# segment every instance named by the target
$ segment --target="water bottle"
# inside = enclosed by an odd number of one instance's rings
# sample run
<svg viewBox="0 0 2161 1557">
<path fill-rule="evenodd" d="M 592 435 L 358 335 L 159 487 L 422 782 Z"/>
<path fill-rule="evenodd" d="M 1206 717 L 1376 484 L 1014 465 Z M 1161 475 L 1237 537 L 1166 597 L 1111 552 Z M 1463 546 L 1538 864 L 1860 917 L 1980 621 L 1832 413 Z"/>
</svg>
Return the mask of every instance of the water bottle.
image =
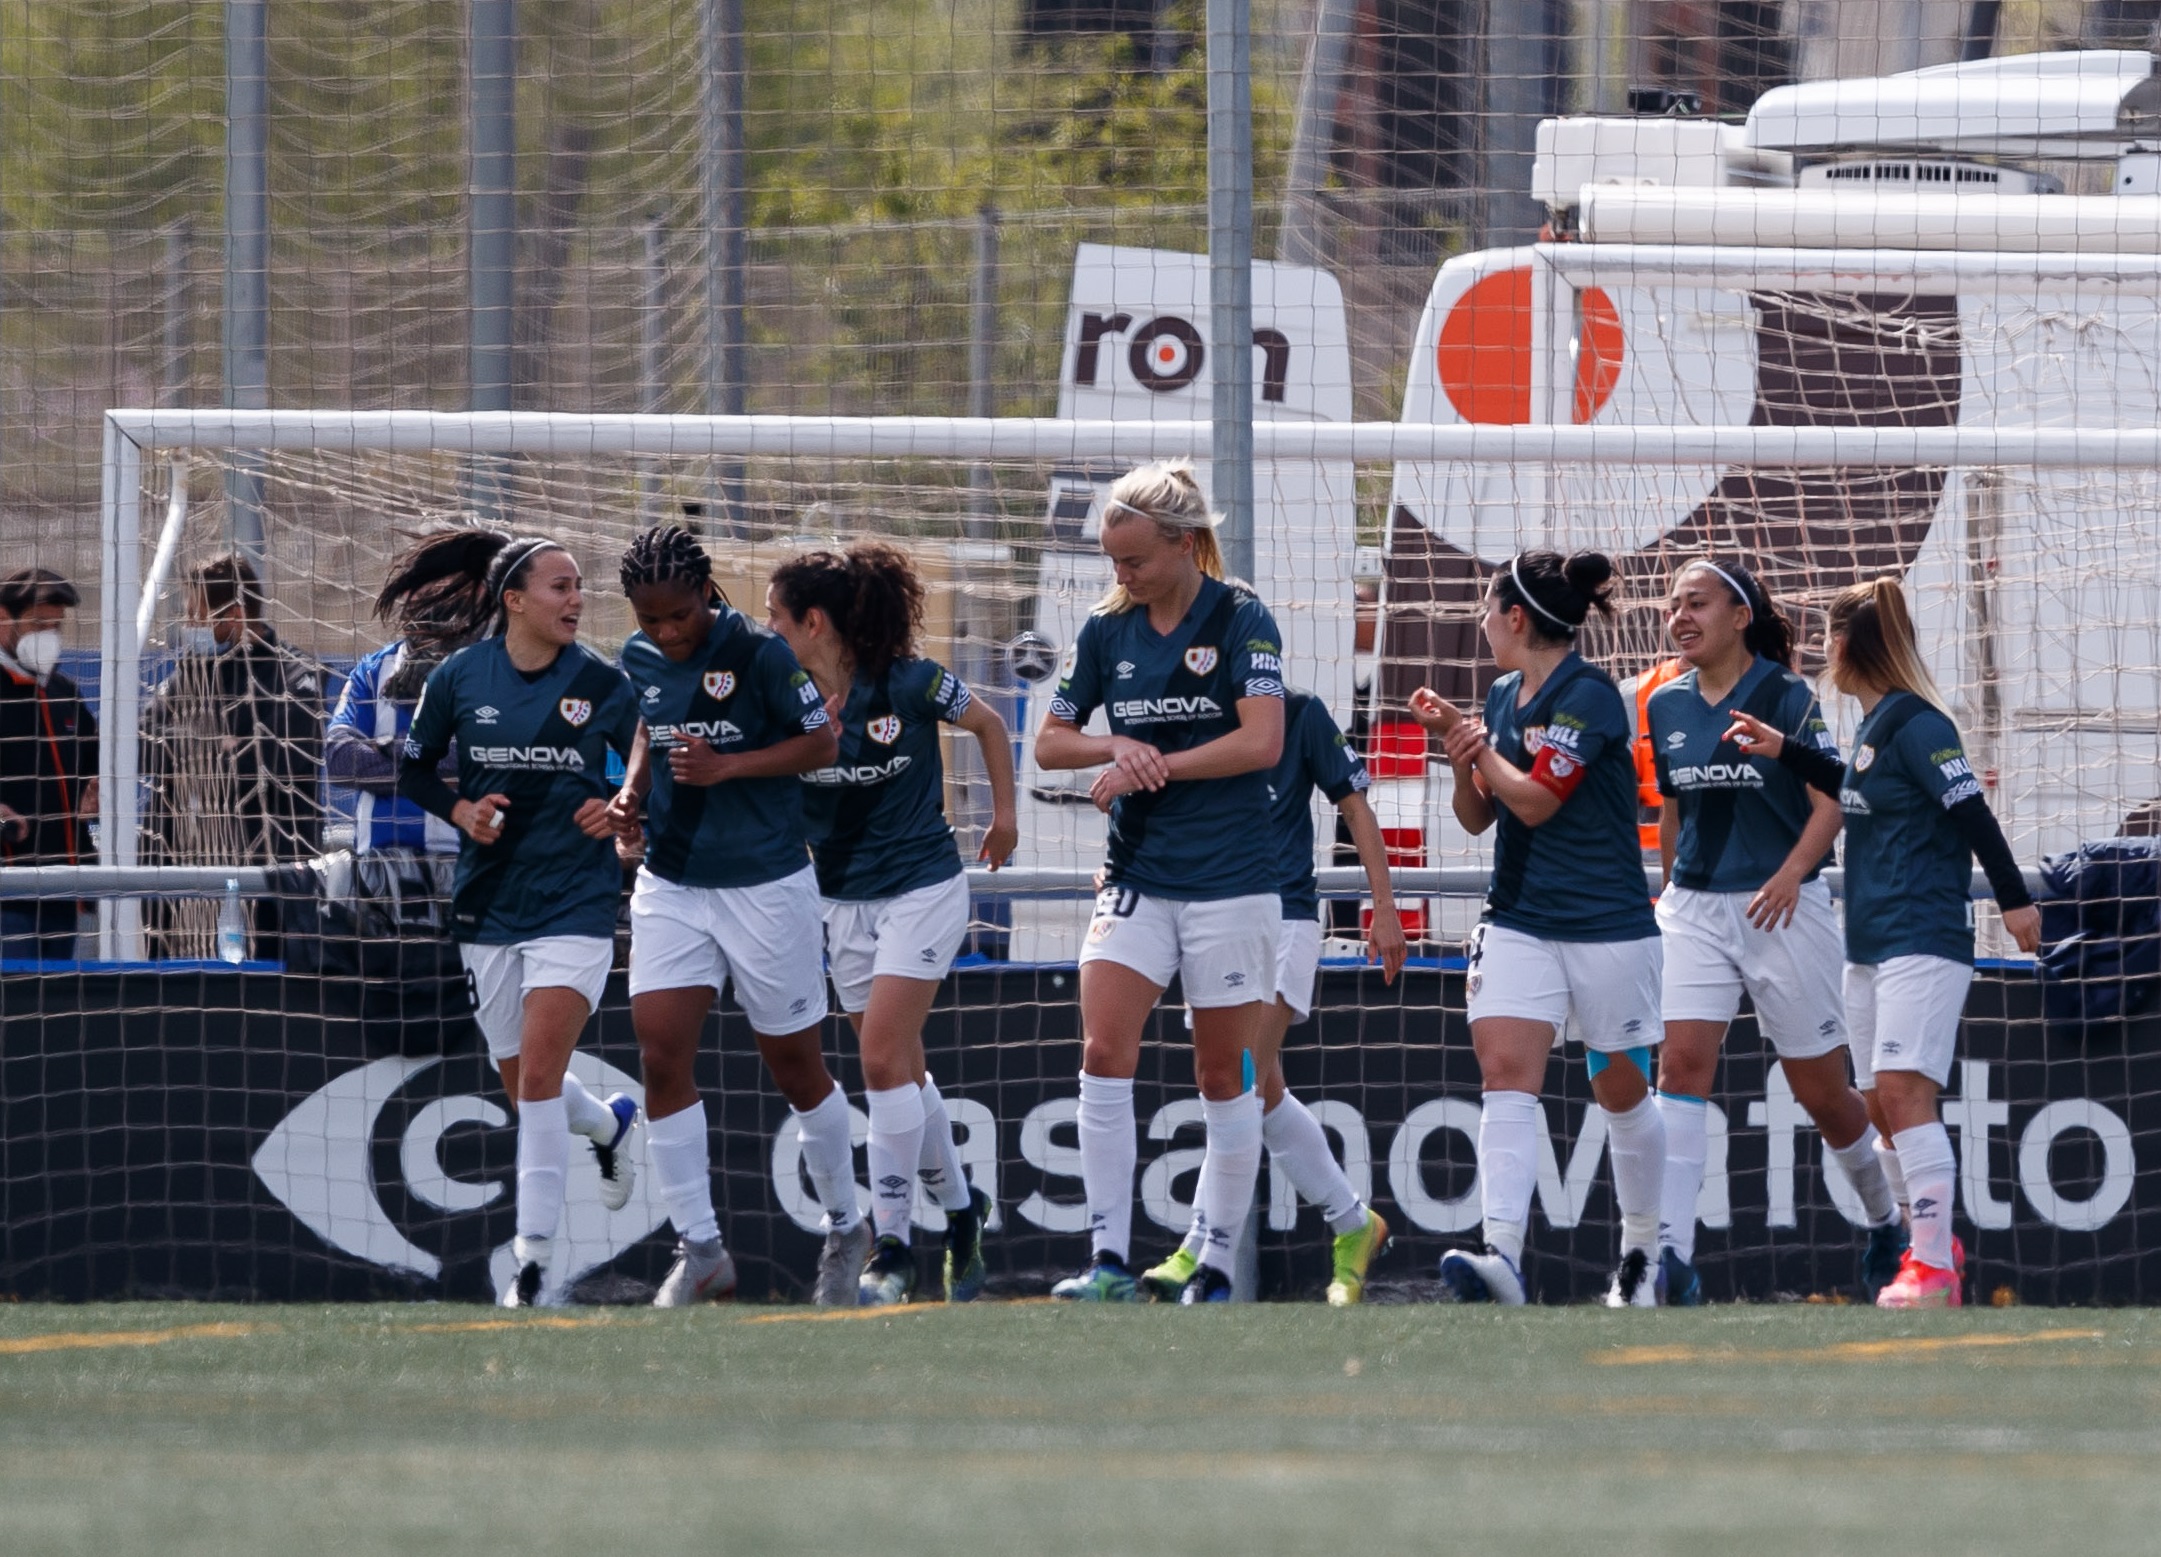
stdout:
<svg viewBox="0 0 2161 1557">
<path fill-rule="evenodd" d="M 246 961 L 248 948 L 247 928 L 237 878 L 228 878 L 224 900 L 217 919 L 216 942 L 218 957 L 226 963 L 237 965 Z"/>
</svg>

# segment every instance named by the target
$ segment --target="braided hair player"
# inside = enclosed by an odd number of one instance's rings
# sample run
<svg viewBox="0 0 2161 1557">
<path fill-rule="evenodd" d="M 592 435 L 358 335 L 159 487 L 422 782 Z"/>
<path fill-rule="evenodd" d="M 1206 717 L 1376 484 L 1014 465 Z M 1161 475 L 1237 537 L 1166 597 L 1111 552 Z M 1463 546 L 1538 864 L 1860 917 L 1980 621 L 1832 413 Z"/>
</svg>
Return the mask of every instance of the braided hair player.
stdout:
<svg viewBox="0 0 2161 1557">
<path fill-rule="evenodd" d="M 627 1139 L 638 1110 L 624 1093 L 599 1103 L 566 1068 L 610 971 L 621 877 L 608 810 L 607 751 L 627 757 L 639 726 L 636 701 L 619 671 L 576 641 L 583 609 L 582 577 L 568 550 L 551 540 L 478 529 L 446 532 L 415 548 L 385 588 L 387 598 L 433 589 L 462 603 L 452 630 L 478 638 L 429 673 L 403 745 L 398 793 L 462 834 L 451 908 L 453 932 L 472 983 L 479 1027 L 519 1117 L 514 1270 L 500 1297 L 508 1307 L 560 1300 L 569 1272 L 554 1269 L 554 1241 L 564 1206 L 570 1132 L 588 1137 L 600 1164 L 603 1201 L 613 1210 L 628 1202 L 633 1172 Z M 436 770 L 455 742 L 458 786 L 453 791 Z"/>
<path fill-rule="evenodd" d="M 945 1214 L 945 1293 L 950 1302 L 978 1296 L 986 1274 L 979 1241 L 991 1201 L 964 1177 L 947 1109 L 925 1062 L 922 1026 L 969 928 L 969 892 L 953 831 L 944 814 L 940 726 L 950 723 L 977 741 L 992 796 L 992 819 L 978 854 L 995 871 L 1011 853 L 1017 834 L 1011 743 L 1005 721 L 945 667 L 916 653 L 924 589 L 905 552 L 883 542 L 862 542 L 841 555 L 825 550 L 793 558 L 774 572 L 767 593 L 768 625 L 788 642 L 825 697 L 841 741 L 836 762 L 805 776 L 807 817 L 825 914 L 827 954 L 835 990 L 859 1041 L 864 1075 L 875 1244 L 859 1290 L 864 1305 L 887 1306 L 913 1296 L 916 1266 L 910 1245 L 917 1176 Z"/>
</svg>

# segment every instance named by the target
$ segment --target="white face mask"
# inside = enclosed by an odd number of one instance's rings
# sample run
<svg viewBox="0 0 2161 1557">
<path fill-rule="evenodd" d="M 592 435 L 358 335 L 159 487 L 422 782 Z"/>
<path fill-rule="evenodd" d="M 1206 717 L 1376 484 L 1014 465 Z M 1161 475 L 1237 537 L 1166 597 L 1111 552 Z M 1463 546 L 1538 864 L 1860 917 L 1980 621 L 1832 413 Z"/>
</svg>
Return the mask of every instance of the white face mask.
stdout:
<svg viewBox="0 0 2161 1557">
<path fill-rule="evenodd" d="M 23 634 L 17 641 L 13 656 L 24 668 L 41 681 L 48 677 L 58 665 L 62 649 L 62 636 L 58 630 L 45 629 Z"/>
<path fill-rule="evenodd" d="M 172 628 L 171 643 L 176 652 L 183 655 L 215 655 L 223 647 L 218 641 L 215 628 L 208 624 L 178 623 Z"/>
</svg>

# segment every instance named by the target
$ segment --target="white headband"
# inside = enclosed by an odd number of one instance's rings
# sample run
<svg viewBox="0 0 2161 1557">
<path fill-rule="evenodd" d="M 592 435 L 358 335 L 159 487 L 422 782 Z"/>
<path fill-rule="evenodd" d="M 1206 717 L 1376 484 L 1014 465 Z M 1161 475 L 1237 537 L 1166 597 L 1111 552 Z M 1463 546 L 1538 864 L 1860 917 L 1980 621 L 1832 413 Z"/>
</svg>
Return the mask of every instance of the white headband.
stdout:
<svg viewBox="0 0 2161 1557">
<path fill-rule="evenodd" d="M 1709 559 L 1699 559 L 1688 566 L 1707 568 L 1721 578 L 1737 596 L 1742 604 L 1753 610 L 1754 599 L 1749 590 L 1745 588 L 1730 574 Z"/>
<path fill-rule="evenodd" d="M 1512 558 L 1509 566 L 1512 580 L 1520 596 L 1530 607 L 1565 632 L 1573 632 L 1575 628 L 1538 602 L 1525 587 L 1518 571 L 1518 558 Z"/>
<path fill-rule="evenodd" d="M 1216 528 L 1220 517 L 1212 513 L 1208 514 L 1203 523 L 1198 525 L 1183 525 L 1174 520 L 1167 520 L 1127 502 L 1113 498 L 1106 498 L 1103 511 L 1107 521 L 1111 509 L 1122 509 L 1131 514 L 1158 524 L 1171 523 L 1177 528 L 1198 530 Z"/>
</svg>

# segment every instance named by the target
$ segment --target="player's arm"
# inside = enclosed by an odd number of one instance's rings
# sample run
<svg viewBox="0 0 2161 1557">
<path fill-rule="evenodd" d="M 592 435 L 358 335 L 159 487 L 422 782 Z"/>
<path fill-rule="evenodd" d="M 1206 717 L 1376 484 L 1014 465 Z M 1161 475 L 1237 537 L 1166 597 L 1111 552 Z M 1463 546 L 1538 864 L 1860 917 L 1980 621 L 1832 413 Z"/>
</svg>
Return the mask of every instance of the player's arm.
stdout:
<svg viewBox="0 0 2161 1557">
<path fill-rule="evenodd" d="M 986 777 L 992 796 L 993 815 L 977 857 L 996 870 L 1009 859 L 1017 842 L 1017 802 L 1010 730 L 1000 715 L 980 698 L 971 698 L 952 721 L 960 729 L 974 737 L 980 749 Z"/>
<path fill-rule="evenodd" d="M 1407 956 L 1407 943 L 1394 900 L 1386 846 L 1376 818 L 1364 794 L 1353 791 L 1336 802 L 1344 818 L 1366 875 L 1374 909 L 1368 937 L 1369 949 L 1384 971 L 1384 982 L 1392 984 Z"/>
<path fill-rule="evenodd" d="M 754 666 L 768 708 L 796 725 L 794 733 L 756 750 L 722 754 L 701 738 L 683 738 L 668 753 L 671 777 L 677 782 L 701 787 L 744 779 L 800 776 L 832 765 L 839 754 L 839 731 L 815 685 L 781 640 L 774 638 L 761 645 Z"/>
<path fill-rule="evenodd" d="M 1124 736 L 1087 734 L 1084 727 L 1103 698 L 1094 652 L 1098 618 L 1092 618 L 1083 627 L 1036 734 L 1034 753 L 1037 765 L 1047 771 L 1075 770 L 1115 763 L 1130 770 L 1145 788 L 1159 788 L 1169 777 L 1161 752 L 1151 745 Z"/>
<path fill-rule="evenodd" d="M 1273 768 L 1283 753 L 1285 704 L 1280 694 L 1239 697 L 1235 705 L 1239 721 L 1237 728 L 1213 740 L 1188 749 L 1167 754 L 1164 759 L 1171 778 L 1180 781 L 1221 778 Z"/>
<path fill-rule="evenodd" d="M 1737 709 L 1730 714 L 1733 721 L 1722 738 L 1738 745 L 1747 755 L 1766 757 L 1790 768 L 1812 788 L 1836 799 L 1843 787 L 1844 765 L 1837 755 L 1801 739 L 1790 739 L 1773 725 Z"/>
<path fill-rule="evenodd" d="M 1750 922 L 1760 929 L 1778 929 L 1791 924 L 1802 887 L 1809 874 L 1825 859 L 1843 824 L 1843 813 L 1837 800 L 1812 787 L 1809 793 L 1811 812 L 1795 845 L 1777 872 L 1752 896 L 1747 911 Z"/>
<path fill-rule="evenodd" d="M 488 846 L 500 838 L 504 824 L 502 814 L 510 804 L 508 797 L 496 792 L 484 796 L 477 802 L 458 796 L 443 779 L 438 768 L 453 739 L 455 690 L 440 667 L 428 679 L 404 745 L 398 775 L 398 794 L 460 830 L 476 843 Z"/>
<path fill-rule="evenodd" d="M 1528 774 L 1505 759 L 1489 746 L 1482 746 L 1470 764 L 1487 793 L 1504 806 L 1525 826 L 1536 828 L 1556 815 L 1584 769 L 1572 759 L 1561 759 L 1573 764 L 1569 772 L 1558 772 L 1553 748 L 1542 749 Z"/>
<path fill-rule="evenodd" d="M 1671 797 L 1662 797 L 1659 824 L 1659 847 L 1662 870 L 1662 888 L 1670 884 L 1677 852 L 1680 823 L 1677 806 Z"/>
<path fill-rule="evenodd" d="M 325 732 L 324 772 L 329 782 L 379 796 L 396 794 L 398 769 L 395 743 L 373 740 L 362 726 L 362 708 L 367 710 L 368 727 L 372 729 L 379 663 L 364 661 L 349 675 Z"/>
<path fill-rule="evenodd" d="M 1490 793 L 1478 776 L 1475 765 L 1477 757 L 1486 747 L 1486 733 L 1481 721 L 1472 718 L 1428 687 L 1420 687 L 1410 697 L 1407 709 L 1429 736 L 1439 740 L 1442 755 L 1452 768 L 1451 808 L 1458 822 L 1470 836 L 1480 835 L 1493 825 L 1495 816 Z"/>
</svg>

